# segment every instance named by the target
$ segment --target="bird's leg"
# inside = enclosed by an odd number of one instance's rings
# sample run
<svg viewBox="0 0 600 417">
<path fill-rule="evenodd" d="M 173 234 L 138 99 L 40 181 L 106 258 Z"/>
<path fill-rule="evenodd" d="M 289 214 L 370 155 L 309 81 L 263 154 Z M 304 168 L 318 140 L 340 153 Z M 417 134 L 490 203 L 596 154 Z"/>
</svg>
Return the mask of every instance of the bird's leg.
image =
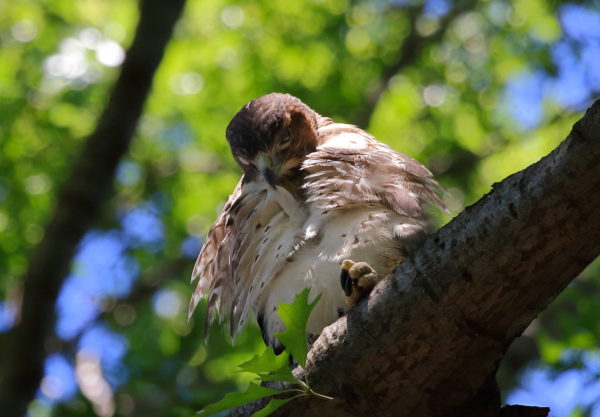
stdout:
<svg viewBox="0 0 600 417">
<path fill-rule="evenodd" d="M 358 301 L 370 293 L 376 283 L 382 279 L 366 262 L 357 262 L 347 259 L 342 262 L 341 271 L 340 282 L 346 296 L 346 303 L 353 307 Z"/>
</svg>

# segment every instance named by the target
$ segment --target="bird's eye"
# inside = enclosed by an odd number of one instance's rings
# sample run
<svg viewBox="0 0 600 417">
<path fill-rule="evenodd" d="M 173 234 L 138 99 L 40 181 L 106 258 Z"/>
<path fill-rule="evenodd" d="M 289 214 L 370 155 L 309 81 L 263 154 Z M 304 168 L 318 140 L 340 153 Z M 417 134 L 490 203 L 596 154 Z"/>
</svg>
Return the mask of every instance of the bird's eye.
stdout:
<svg viewBox="0 0 600 417">
<path fill-rule="evenodd" d="M 280 141 L 281 144 L 284 144 L 290 141 L 291 137 L 291 133 L 289 129 L 286 129 L 281 136 Z"/>
</svg>

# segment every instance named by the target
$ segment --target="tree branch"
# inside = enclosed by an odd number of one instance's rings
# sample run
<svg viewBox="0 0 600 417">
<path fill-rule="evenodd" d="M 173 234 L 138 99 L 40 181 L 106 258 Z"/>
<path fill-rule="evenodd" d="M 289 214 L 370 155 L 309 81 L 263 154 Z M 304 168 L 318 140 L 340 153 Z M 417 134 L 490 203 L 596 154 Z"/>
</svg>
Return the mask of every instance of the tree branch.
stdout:
<svg viewBox="0 0 600 417">
<path fill-rule="evenodd" d="M 24 292 L 20 322 L 7 334 L 3 336 L 0 363 L 0 410 L 7 416 L 23 416 L 38 387 L 42 375 L 45 355 L 44 344 L 46 339 L 52 332 L 56 297 L 70 266 L 71 259 L 81 238 L 99 217 L 103 202 L 111 191 L 115 169 L 121 157 L 126 153 L 151 86 L 153 76 L 163 55 L 165 47 L 184 5 L 185 0 L 142 0 L 139 21 L 135 36 L 109 100 L 95 130 L 87 140 L 69 178 L 60 192 L 54 214 L 45 231 L 45 236 L 35 250 L 24 278 Z"/>
<path fill-rule="evenodd" d="M 314 415 L 341 416 L 443 416 L 447 415 L 510 416 L 544 416 L 548 409 L 524 407 L 500 407 L 494 377 L 499 363 L 510 344 L 543 309 L 600 253 L 600 99 L 587 112 L 560 146 L 542 160 L 494 185 L 493 190 L 424 242 L 423 246 L 397 268 L 392 277 L 379 284 L 368 299 L 360 303 L 347 315 L 324 330 L 309 354 L 305 376 L 313 390 L 334 397 L 340 401 L 326 401 L 315 398 L 293 400 L 272 415 L 292 417 Z M 246 408 L 231 415 L 249 415 Z"/>
</svg>

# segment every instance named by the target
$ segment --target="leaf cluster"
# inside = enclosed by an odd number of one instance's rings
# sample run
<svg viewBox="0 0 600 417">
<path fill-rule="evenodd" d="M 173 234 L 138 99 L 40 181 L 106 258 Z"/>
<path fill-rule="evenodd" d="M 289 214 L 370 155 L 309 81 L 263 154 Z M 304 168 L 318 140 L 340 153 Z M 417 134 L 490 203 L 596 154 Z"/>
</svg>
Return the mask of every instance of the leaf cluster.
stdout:
<svg viewBox="0 0 600 417">
<path fill-rule="evenodd" d="M 307 395 L 314 395 L 328 399 L 332 398 L 313 392 L 307 382 L 297 378 L 292 372 L 291 365 L 295 360 L 301 367 L 305 366 L 308 352 L 307 335 L 307 324 L 310 314 L 320 299 L 320 295 L 309 303 L 309 290 L 306 289 L 297 295 L 292 303 L 279 303 L 278 308 L 279 315 L 285 327 L 284 331 L 275 335 L 285 347 L 284 354 L 276 355 L 271 348 L 265 348 L 262 353 L 239 365 L 239 371 L 252 374 L 255 382 L 250 382 L 245 391 L 229 393 L 220 401 L 208 405 L 199 413 L 200 417 L 206 417 L 219 412 L 237 407 L 249 402 L 268 397 L 272 397 L 264 408 L 254 413 L 251 417 L 263 417 L 295 398 Z M 298 387 L 279 390 L 259 384 L 273 381 L 290 382 Z"/>
</svg>

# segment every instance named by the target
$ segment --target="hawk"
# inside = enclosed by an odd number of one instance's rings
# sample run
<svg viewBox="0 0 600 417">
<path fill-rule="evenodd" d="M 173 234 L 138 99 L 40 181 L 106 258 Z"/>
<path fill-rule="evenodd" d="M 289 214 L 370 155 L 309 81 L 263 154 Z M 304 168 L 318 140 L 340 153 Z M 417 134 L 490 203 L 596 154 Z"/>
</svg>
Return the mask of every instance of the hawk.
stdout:
<svg viewBox="0 0 600 417">
<path fill-rule="evenodd" d="M 289 303 L 305 288 L 310 288 L 310 297 L 322 296 L 306 324 L 309 334 L 318 335 L 324 327 L 336 320 L 342 307 L 353 304 L 400 263 L 414 244 L 426 235 L 430 223 L 424 207 L 429 203 L 445 208 L 438 194 L 439 186 L 429 171 L 417 161 L 391 148 L 356 126 L 336 122 L 317 113 L 297 98 L 286 94 L 273 93 L 252 100 L 237 113 L 227 127 L 226 134 L 233 156 L 243 171 L 243 175 L 210 230 L 193 270 L 192 281 L 199 279 L 190 303 L 190 317 L 202 296 L 208 297 L 205 331 L 216 316 L 229 318 L 229 327 L 232 337 L 254 317 L 259 323 L 265 343 L 280 351 L 282 347 L 273 335 L 284 328 L 277 314 L 278 303 Z"/>
</svg>

